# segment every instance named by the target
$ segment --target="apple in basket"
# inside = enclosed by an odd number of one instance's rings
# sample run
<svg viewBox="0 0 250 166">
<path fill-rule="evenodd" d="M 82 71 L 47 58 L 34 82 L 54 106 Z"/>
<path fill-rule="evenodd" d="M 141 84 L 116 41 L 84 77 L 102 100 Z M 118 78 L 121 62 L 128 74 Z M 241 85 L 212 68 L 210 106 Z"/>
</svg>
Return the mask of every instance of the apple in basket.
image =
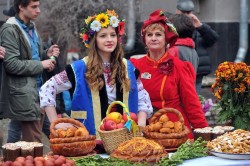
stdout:
<svg viewBox="0 0 250 166">
<path fill-rule="evenodd" d="M 124 128 L 124 124 L 122 123 L 118 123 L 117 125 L 117 129 Z"/>
<path fill-rule="evenodd" d="M 107 119 L 105 119 L 104 122 L 104 128 L 107 132 L 108 131 L 112 130 L 117 129 L 117 125 L 115 121 Z"/>
<path fill-rule="evenodd" d="M 136 123 L 137 125 L 138 123 L 138 119 L 136 114 L 132 112 L 130 112 L 131 119 L 135 121 Z M 125 122 L 127 122 L 128 118 L 127 120 L 127 116 L 125 112 L 122 117 Z"/>
<path fill-rule="evenodd" d="M 106 131 L 105 130 L 104 123 L 100 126 L 100 130 Z"/>
<path fill-rule="evenodd" d="M 112 120 L 117 124 L 121 122 L 122 116 L 119 112 L 112 112 L 108 114 L 105 119 L 110 120 Z"/>
</svg>

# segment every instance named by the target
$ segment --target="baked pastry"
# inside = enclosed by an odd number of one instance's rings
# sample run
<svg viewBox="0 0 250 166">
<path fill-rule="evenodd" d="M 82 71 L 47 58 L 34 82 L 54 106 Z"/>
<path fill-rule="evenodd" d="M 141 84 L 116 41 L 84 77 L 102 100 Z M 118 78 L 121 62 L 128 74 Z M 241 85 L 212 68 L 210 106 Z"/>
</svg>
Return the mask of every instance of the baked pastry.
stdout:
<svg viewBox="0 0 250 166">
<path fill-rule="evenodd" d="M 34 157 L 44 156 L 43 155 L 43 144 L 38 142 L 33 142 L 31 143 L 34 148 Z"/>
<path fill-rule="evenodd" d="M 222 131 L 223 130 L 226 132 L 231 132 L 235 129 L 234 128 L 233 126 L 220 126 L 222 127 Z"/>
<path fill-rule="evenodd" d="M 89 153 L 95 148 L 96 144 L 96 136 L 92 135 L 89 135 L 89 133 L 85 127 L 82 123 L 76 120 L 69 118 L 60 118 L 51 124 L 50 129 L 51 134 L 50 139 L 50 147 L 53 153 L 59 155 L 67 156 L 69 157 L 85 155 Z M 55 130 L 55 125 L 59 123 L 70 123 L 77 127 L 76 128 L 74 127 L 64 130 L 59 129 Z"/>
<path fill-rule="evenodd" d="M 223 135 L 225 132 L 224 130 L 217 128 L 219 129 L 215 128 L 212 130 L 212 139 L 214 139 L 218 137 L 219 136 Z"/>
<path fill-rule="evenodd" d="M 217 137 L 222 135 L 226 133 L 227 132 L 231 132 L 235 129 L 234 128 L 233 126 L 214 126 L 216 127 L 211 128 L 213 127 L 198 128 L 194 130 L 194 135 L 195 139 L 199 138 L 200 136 L 203 140 L 210 141 L 213 139 L 217 138 Z"/>
<path fill-rule="evenodd" d="M 212 132 L 212 128 L 210 127 L 206 127 L 204 128 L 198 128 L 194 130 L 194 136 L 195 140 L 199 138 L 200 136 L 203 140 L 210 141 L 213 137 Z"/>
<path fill-rule="evenodd" d="M 157 162 L 163 157 L 167 157 L 167 153 L 165 151 L 163 146 L 152 140 L 147 139 L 143 137 L 135 137 L 130 140 L 126 141 L 122 143 L 112 152 L 110 156 L 116 158 L 127 160 L 134 162 L 148 162 L 153 163 Z"/>
<path fill-rule="evenodd" d="M 3 152 L 3 157 L 4 161 L 15 161 L 15 159 L 21 155 L 21 148 L 19 147 L 14 143 L 7 143 L 2 146 Z"/>
<path fill-rule="evenodd" d="M 43 156 L 43 144 L 38 142 L 33 142 L 19 141 L 15 143 L 7 143 L 2 146 L 3 152 L 3 157 L 5 161 L 14 161 L 17 157 L 24 156 L 22 157 L 31 156 L 35 157 L 39 156 Z"/>
<path fill-rule="evenodd" d="M 187 135 L 188 135 L 190 131 L 189 130 L 184 124 L 184 120 L 182 115 L 178 110 L 171 108 L 165 108 L 157 111 L 152 117 L 149 121 L 149 125 L 145 127 L 144 132 L 144 136 L 147 138 L 152 139 L 164 146 L 166 148 L 176 148 L 186 141 L 188 139 Z M 169 119 L 167 115 L 167 113 L 173 113 L 178 117 L 178 121 L 174 122 Z"/>
<path fill-rule="evenodd" d="M 88 130 L 84 127 L 79 127 L 75 132 L 74 136 L 88 136 L 89 134 Z"/>
<path fill-rule="evenodd" d="M 227 132 L 224 134 L 211 141 L 210 140 L 207 144 L 208 149 L 214 151 L 218 152 L 236 154 L 240 154 L 249 155 L 250 153 L 250 132 L 245 130 L 239 129 L 232 132 Z"/>
<path fill-rule="evenodd" d="M 63 129 L 57 129 L 56 132 L 59 138 L 65 138 L 66 137 L 66 133 L 67 131 Z"/>
</svg>

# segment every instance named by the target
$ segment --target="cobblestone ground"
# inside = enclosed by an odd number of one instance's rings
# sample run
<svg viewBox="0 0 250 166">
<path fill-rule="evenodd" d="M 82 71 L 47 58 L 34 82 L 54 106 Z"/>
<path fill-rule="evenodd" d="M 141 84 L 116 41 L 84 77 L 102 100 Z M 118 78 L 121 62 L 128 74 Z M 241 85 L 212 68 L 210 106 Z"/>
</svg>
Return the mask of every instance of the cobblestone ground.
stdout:
<svg viewBox="0 0 250 166">
<path fill-rule="evenodd" d="M 210 86 L 209 86 L 214 80 L 214 78 L 210 77 L 206 77 L 203 81 L 203 85 L 204 85 L 201 91 L 201 95 L 202 95 L 206 98 L 210 98 L 214 99 L 214 97 L 212 93 L 211 94 Z M 10 120 L 5 119 L 1 121 L 0 122 L 0 147 L 6 143 L 7 137 L 7 129 L 8 121 Z M 49 141 L 47 137 L 43 134 L 42 143 L 43 141 L 44 147 L 44 154 L 48 154 L 46 153 L 50 152 L 49 143 Z M 1 152 L 1 157 L 2 155 L 2 150 Z M 1 146 L 1 141 L 2 143 L 2 145 Z M 4 136 L 1 136 L 2 135 Z"/>
</svg>

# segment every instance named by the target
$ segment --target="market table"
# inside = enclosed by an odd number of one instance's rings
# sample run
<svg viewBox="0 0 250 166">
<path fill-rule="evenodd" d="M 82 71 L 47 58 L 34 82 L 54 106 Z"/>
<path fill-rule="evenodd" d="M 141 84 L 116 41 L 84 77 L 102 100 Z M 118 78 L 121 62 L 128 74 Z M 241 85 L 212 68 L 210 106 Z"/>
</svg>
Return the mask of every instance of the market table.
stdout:
<svg viewBox="0 0 250 166">
<path fill-rule="evenodd" d="M 215 166 L 250 166 L 250 160 L 235 160 L 225 159 L 213 156 L 208 156 L 206 157 L 197 158 L 195 159 L 185 160 L 183 164 L 179 165 L 182 166 Z M 100 156 L 104 158 L 108 158 L 110 156 L 106 154 L 101 154 Z M 172 154 L 171 152 L 170 155 Z"/>
<path fill-rule="evenodd" d="M 181 165 L 179 166 L 200 166 L 198 165 L 207 166 L 250 166 L 250 160 L 235 160 L 225 159 L 213 156 L 206 156 L 208 157 L 203 157 L 189 160 L 183 161 L 185 162 Z"/>
</svg>

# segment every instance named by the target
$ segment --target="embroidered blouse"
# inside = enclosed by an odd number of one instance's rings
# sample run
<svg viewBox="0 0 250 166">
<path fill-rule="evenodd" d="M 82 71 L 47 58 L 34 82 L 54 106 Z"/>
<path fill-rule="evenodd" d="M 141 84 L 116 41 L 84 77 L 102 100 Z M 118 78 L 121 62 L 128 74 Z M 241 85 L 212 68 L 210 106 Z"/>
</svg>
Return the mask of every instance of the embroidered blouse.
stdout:
<svg viewBox="0 0 250 166">
<path fill-rule="evenodd" d="M 40 93 L 40 107 L 43 108 L 49 106 L 56 106 L 56 94 L 63 92 L 63 91 L 71 89 L 73 87 L 72 84 L 69 79 L 66 71 L 65 70 L 60 73 L 54 76 L 44 84 L 40 90 L 39 95 Z M 148 92 L 144 89 L 143 85 L 140 79 L 137 79 L 138 95 L 138 111 L 141 111 L 146 112 L 147 116 L 149 119 L 152 115 L 153 110 L 151 102 L 149 96 Z M 104 69 L 104 76 L 109 105 L 111 102 L 116 100 L 116 86 L 110 84 L 111 71 L 110 68 L 110 63 L 103 63 Z"/>
</svg>

